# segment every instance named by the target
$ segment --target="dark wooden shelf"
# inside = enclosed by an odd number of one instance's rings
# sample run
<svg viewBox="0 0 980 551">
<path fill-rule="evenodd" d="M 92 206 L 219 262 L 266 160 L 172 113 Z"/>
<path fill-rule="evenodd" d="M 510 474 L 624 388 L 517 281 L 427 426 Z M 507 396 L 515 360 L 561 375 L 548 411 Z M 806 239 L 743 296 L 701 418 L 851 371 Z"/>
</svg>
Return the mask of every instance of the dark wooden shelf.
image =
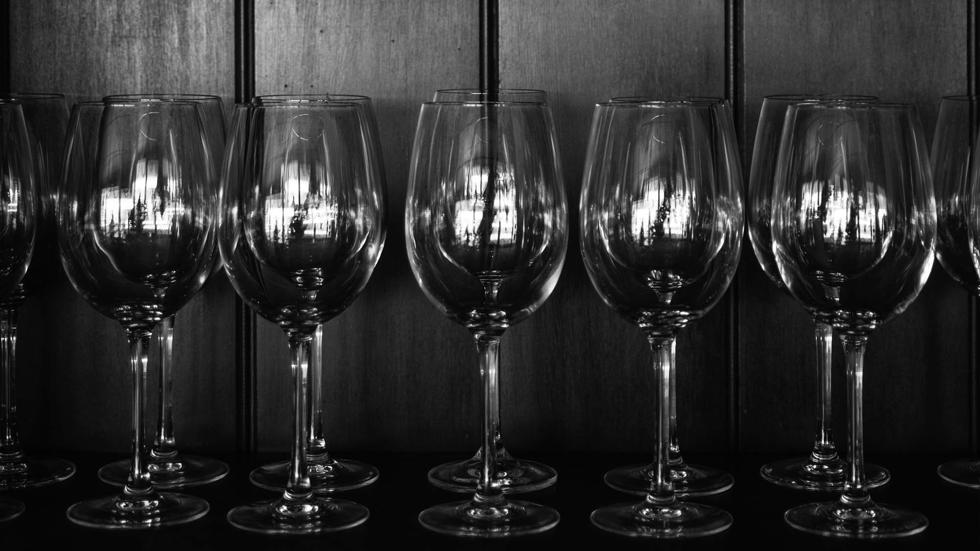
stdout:
<svg viewBox="0 0 980 551">
<path fill-rule="evenodd" d="M 604 487 L 600 475 L 610 467 L 645 460 L 643 456 L 531 454 L 559 469 L 558 485 L 527 497 L 556 507 L 563 517 L 557 528 L 546 534 L 502 541 L 474 541 L 431 534 L 418 525 L 416 518 L 421 508 L 460 497 L 431 487 L 426 480 L 427 468 L 451 457 L 443 455 L 351 454 L 378 465 L 383 476 L 371 487 L 343 494 L 371 508 L 371 518 L 361 527 L 341 533 L 317 536 L 292 537 L 251 535 L 235 529 L 226 522 L 225 513 L 235 505 L 273 497 L 270 493 L 251 487 L 247 480 L 248 470 L 274 456 L 224 457 L 232 465 L 232 475 L 217 484 L 186 490 L 209 500 L 212 509 L 203 520 L 183 526 L 137 532 L 106 532 L 72 526 L 63 511 L 74 501 L 112 493 L 112 489 L 96 480 L 95 470 L 114 455 L 66 455 L 78 464 L 78 474 L 66 483 L 41 489 L 10 493 L 25 502 L 28 510 L 19 518 L 0 525 L 0 550 L 49 549 L 68 544 L 81 549 L 163 549 L 183 551 L 202 549 L 427 549 L 489 548 L 512 549 L 547 549 L 558 548 L 595 549 L 651 547 L 652 541 L 623 538 L 602 532 L 589 524 L 588 515 L 597 506 L 634 499 Z M 919 510 L 928 516 L 931 526 L 921 535 L 881 544 L 821 538 L 798 533 L 783 524 L 782 513 L 790 506 L 833 496 L 800 493 L 771 486 L 758 478 L 758 466 L 770 457 L 744 456 L 733 461 L 717 456 L 690 457 L 696 461 L 730 468 L 736 475 L 736 487 L 726 494 L 699 499 L 727 509 L 736 517 L 734 526 L 722 535 L 668 545 L 694 549 L 761 548 L 805 550 L 848 549 L 887 545 L 887 549 L 957 549 L 980 544 L 980 493 L 945 485 L 935 474 L 935 465 L 947 457 L 927 456 L 873 456 L 868 458 L 892 469 L 893 482 L 873 493 L 877 500 Z"/>
</svg>

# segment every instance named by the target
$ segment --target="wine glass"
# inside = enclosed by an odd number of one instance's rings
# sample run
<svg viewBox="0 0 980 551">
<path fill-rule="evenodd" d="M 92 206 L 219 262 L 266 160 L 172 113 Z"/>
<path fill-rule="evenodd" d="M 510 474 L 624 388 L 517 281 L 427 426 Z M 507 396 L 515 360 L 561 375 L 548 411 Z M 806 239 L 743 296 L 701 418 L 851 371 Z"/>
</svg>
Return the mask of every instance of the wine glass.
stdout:
<svg viewBox="0 0 980 551">
<path fill-rule="evenodd" d="M 143 432 L 143 421 L 147 359 L 151 333 L 161 320 L 177 311 L 201 288 L 211 268 L 215 245 L 216 194 L 215 173 L 198 103 L 142 98 L 138 100 L 109 98 L 103 103 L 78 103 L 66 149 L 66 176 L 59 203 L 59 243 L 62 262 L 70 281 L 82 297 L 100 312 L 118 321 L 126 332 L 130 346 L 133 381 L 131 470 L 121 494 L 79 502 L 68 508 L 67 518 L 78 525 L 107 529 L 137 529 L 185 523 L 207 514 L 209 503 L 197 497 L 157 491 L 151 481 Z"/>
<path fill-rule="evenodd" d="M 975 203 L 971 200 L 977 183 L 976 176 L 971 177 L 971 166 L 977 166 L 973 154 L 980 125 L 980 99 L 976 96 L 951 96 L 942 98 L 932 145 L 932 159 L 937 211 L 937 228 L 936 257 L 948 274 L 974 296 L 980 295 L 980 269 L 974 262 L 972 236 L 976 235 Z M 980 489 L 980 459 L 955 459 L 938 466 L 937 473 L 944 480 L 955 485 Z"/>
<path fill-rule="evenodd" d="M 68 109 L 63 95 L 52 93 L 17 93 L 9 95 L 9 100 L 20 105 L 21 118 L 25 121 L 28 145 L 34 169 L 34 187 L 30 192 L 36 195 L 35 244 L 26 276 L 0 297 L 0 365 L 4 390 L 0 395 L 0 490 L 42 486 L 65 480 L 75 473 L 75 465 L 61 458 L 26 456 L 21 447 L 17 424 L 16 408 L 16 345 L 18 309 L 28 295 L 41 291 L 56 271 L 56 261 L 50 258 L 54 238 L 51 202 L 54 186 L 61 174 L 60 154 L 67 126 Z M 9 147 L 14 146 L 9 136 L 7 142 Z M 6 131 L 12 131 L 15 126 L 8 126 Z"/>
<path fill-rule="evenodd" d="M 787 109 L 774 180 L 771 224 L 772 246 L 781 278 L 788 291 L 810 311 L 829 321 L 842 342 L 846 358 L 849 417 L 847 479 L 839 501 L 806 504 L 786 511 L 785 521 L 798 530 L 828 536 L 860 538 L 880 538 L 910 535 L 924 530 L 929 522 L 920 514 L 875 503 L 871 498 L 865 480 L 863 437 L 863 360 L 869 337 L 881 325 L 902 312 L 915 299 L 927 279 L 932 266 L 936 235 L 936 210 L 929 163 L 917 116 L 912 105 L 845 101 L 796 104 Z"/>
<path fill-rule="evenodd" d="M 328 451 L 324 432 L 323 397 L 322 337 L 323 331 L 321 323 L 313 334 L 309 364 L 310 395 L 308 407 L 308 434 L 306 452 L 307 469 L 313 491 L 325 493 L 355 489 L 369 485 L 378 480 L 379 472 L 376 467 L 357 460 L 336 457 Z M 365 131 L 370 133 L 369 143 L 376 149 L 375 154 L 379 164 L 383 166 L 382 156 L 376 120 L 370 98 L 362 95 L 332 94 L 271 95 L 258 96 L 252 100 L 254 104 L 297 103 L 307 101 L 332 101 L 355 104 L 361 108 L 367 121 Z M 289 478 L 290 464 L 288 460 L 263 465 L 253 470 L 249 476 L 251 482 L 261 488 L 277 491 L 285 489 Z M 244 132 L 244 125 L 233 126 L 233 133 Z M 380 177 L 384 179 L 384 171 L 380 171 Z"/>
<path fill-rule="evenodd" d="M 494 481 L 504 492 L 521 493 L 535 491 L 554 485 L 557 480 L 557 473 L 554 468 L 540 462 L 516 458 L 504 447 L 499 410 L 500 395 L 498 391 L 491 413 L 494 419 L 496 447 Z M 482 471 L 482 446 L 474 455 L 467 459 L 448 462 L 434 467 L 428 473 L 428 480 L 436 487 L 449 491 L 464 493 L 472 493 L 476 488 Z M 433 96 L 433 102 L 466 102 L 491 100 L 530 103 L 547 104 L 547 95 L 544 91 L 529 89 L 506 89 L 492 90 L 470 89 L 438 89 Z"/>
<path fill-rule="evenodd" d="M 368 520 L 368 509 L 350 501 L 313 494 L 306 462 L 308 378 L 310 344 L 317 326 L 342 313 L 364 288 L 381 254 L 385 238 L 383 170 L 364 109 L 356 103 L 308 99 L 301 101 L 264 103 L 236 107 L 236 130 L 229 145 L 223 180 L 219 245 L 227 274 L 238 294 L 260 315 L 278 324 L 289 338 L 295 387 L 293 433 L 289 477 L 282 498 L 236 507 L 227 514 L 228 522 L 241 529 L 262 533 L 305 534 L 349 529 Z"/>
<path fill-rule="evenodd" d="M 766 480 L 777 485 L 801 490 L 824 491 L 840 491 L 844 488 L 846 464 L 838 453 L 832 434 L 832 328 L 827 317 L 811 311 L 815 327 L 814 336 L 817 362 L 818 400 L 817 431 L 809 457 L 799 457 L 772 462 L 761 467 L 760 474 Z M 780 290 L 787 292 L 778 271 L 773 253 L 770 224 L 773 182 L 780 139 L 787 107 L 797 103 L 817 101 L 876 101 L 875 96 L 779 95 L 764 97 L 755 139 L 748 190 L 748 222 L 749 234 L 756 257 L 763 271 Z M 885 484 L 891 478 L 888 470 L 873 464 L 865 464 L 866 486 L 870 488 Z"/>
<path fill-rule="evenodd" d="M 714 507 L 679 500 L 669 471 L 670 421 L 675 335 L 693 321 L 703 316 L 724 294 L 737 268 L 743 232 L 740 171 L 729 106 L 725 101 L 620 99 L 596 105 L 587 153 L 581 200 L 581 249 L 588 276 L 603 301 L 644 332 L 651 347 L 657 382 L 657 420 L 655 468 L 644 501 L 602 507 L 592 512 L 591 523 L 604 530 L 627 536 L 661 538 L 684 538 L 710 535 L 726 530 L 733 522 L 730 514 Z"/>
<path fill-rule="evenodd" d="M 683 497 L 693 497 L 713 495 L 727 491 L 734 485 L 734 477 L 728 472 L 709 466 L 690 464 L 685 461 L 680 451 L 677 427 L 676 396 L 676 378 L 674 374 L 676 350 L 674 346 L 670 351 L 671 359 L 669 366 L 671 387 L 670 396 L 668 466 L 675 493 Z M 637 495 L 646 495 L 653 483 L 656 475 L 656 458 L 651 463 L 614 468 L 605 473 L 604 482 L 610 487 L 616 490 Z M 734 143 L 736 139 L 734 125 L 729 116 L 718 130 L 720 139 Z M 674 99 L 697 103 L 712 104 L 722 103 L 722 99 L 707 97 L 686 97 Z M 610 102 L 642 102 L 658 99 L 644 96 L 613 97 Z"/>
<path fill-rule="evenodd" d="M 158 420 L 154 439 L 150 447 L 148 468 L 151 482 L 160 489 L 170 489 L 188 487 L 212 483 L 226 476 L 230 472 L 227 464 L 216 459 L 181 453 L 176 444 L 173 416 L 175 397 L 173 386 L 173 341 L 175 314 L 163 319 L 158 326 L 157 343 L 160 355 Z M 217 96 L 194 94 L 133 94 L 108 96 L 108 100 L 139 101 L 145 99 L 165 101 L 185 101 L 199 104 L 213 162 L 217 163 L 223 156 L 225 139 L 224 114 L 221 98 Z M 131 470 L 130 459 L 123 459 L 103 466 L 98 472 L 99 479 L 109 484 L 119 486 L 124 485 Z M 209 273 L 213 273 L 220 268 L 220 257 L 215 253 Z"/>
<path fill-rule="evenodd" d="M 499 342 L 506 329 L 528 317 L 547 299 L 557 282 L 567 249 L 567 207 L 560 171 L 553 122 L 546 103 L 487 96 L 460 101 L 439 101 L 422 104 L 413 150 L 406 209 L 406 242 L 409 261 L 418 283 L 431 302 L 448 317 L 471 331 L 478 353 L 483 389 L 482 466 L 472 499 L 437 505 L 421 512 L 418 519 L 425 528 L 452 536 L 501 537 L 543 532 L 555 526 L 560 519 L 556 510 L 530 502 L 508 499 L 496 473 L 499 412 Z"/>
</svg>

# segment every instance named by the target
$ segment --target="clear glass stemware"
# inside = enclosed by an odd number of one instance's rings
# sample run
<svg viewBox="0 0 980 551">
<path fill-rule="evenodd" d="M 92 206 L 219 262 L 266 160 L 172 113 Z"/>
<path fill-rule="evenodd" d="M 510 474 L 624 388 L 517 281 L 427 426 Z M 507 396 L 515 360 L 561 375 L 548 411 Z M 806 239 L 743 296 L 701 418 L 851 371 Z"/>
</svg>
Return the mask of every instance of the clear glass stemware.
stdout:
<svg viewBox="0 0 980 551">
<path fill-rule="evenodd" d="M 640 99 L 610 101 L 596 106 L 587 153 L 580 206 L 582 255 L 590 280 L 604 302 L 645 333 L 652 350 L 654 371 L 657 378 L 655 460 L 653 477 L 641 502 L 616 504 L 592 511 L 591 522 L 601 529 L 629 537 L 686 538 L 711 535 L 725 530 L 732 524 L 732 515 L 715 507 L 679 500 L 669 465 L 671 403 L 675 339 L 678 332 L 709 310 L 724 294 L 734 274 L 740 254 L 744 223 L 741 199 L 741 178 L 730 110 L 726 102 L 696 99 L 660 101 Z"/>
<path fill-rule="evenodd" d="M 422 104 L 412 155 L 406 211 L 407 253 L 417 282 L 435 307 L 472 334 L 478 354 L 483 390 L 483 413 L 480 474 L 472 499 L 437 505 L 421 512 L 418 519 L 425 528 L 444 534 L 477 537 L 504 537 L 542 532 L 556 526 L 560 515 L 548 506 L 507 498 L 497 470 L 499 431 L 499 343 L 506 329 L 530 316 L 549 296 L 557 282 L 567 247 L 567 207 L 559 166 L 553 123 L 548 106 L 541 102 L 494 98 L 492 94 L 460 101 L 440 101 Z"/>
<path fill-rule="evenodd" d="M 883 324 L 905 310 L 925 284 L 933 264 L 936 234 L 936 209 L 929 162 L 914 106 L 858 102 L 818 102 L 790 106 L 786 113 L 773 190 L 771 226 L 773 249 L 781 279 L 791 294 L 810 311 L 827 319 L 839 336 L 845 353 L 847 370 L 848 433 L 847 478 L 840 500 L 798 506 L 785 512 L 786 523 L 798 530 L 828 536 L 859 538 L 880 538 L 912 535 L 925 529 L 929 522 L 921 514 L 876 503 L 870 498 L 864 470 L 863 388 L 864 354 L 871 334 Z"/>
</svg>

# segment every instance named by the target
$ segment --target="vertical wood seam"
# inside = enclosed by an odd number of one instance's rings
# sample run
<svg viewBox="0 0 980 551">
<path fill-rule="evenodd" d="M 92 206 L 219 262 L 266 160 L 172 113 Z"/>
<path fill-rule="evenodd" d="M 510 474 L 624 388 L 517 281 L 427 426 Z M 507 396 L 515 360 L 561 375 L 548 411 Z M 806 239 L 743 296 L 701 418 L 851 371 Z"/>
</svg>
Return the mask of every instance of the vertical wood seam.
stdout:
<svg viewBox="0 0 980 551">
<path fill-rule="evenodd" d="M 743 122 L 744 117 L 743 98 L 744 94 L 743 69 L 742 18 L 742 4 L 740 0 L 725 0 L 725 94 L 731 105 L 737 133 L 744 133 Z M 737 455 L 741 447 L 740 428 L 739 349 L 739 288 L 742 278 L 736 273 L 735 278 L 727 294 L 726 303 L 727 317 L 726 348 L 729 358 L 728 367 L 728 452 Z M 740 157 L 744 160 L 745 137 L 740 136 Z"/>
<path fill-rule="evenodd" d="M 251 453 L 257 450 L 257 405 L 256 380 L 257 376 L 255 340 L 256 320 L 255 314 L 236 293 L 235 299 L 236 406 L 236 445 L 239 453 Z M 235 102 L 248 101 L 255 93 L 255 7 L 254 0 L 235 0 L 234 7 L 235 77 Z"/>
<path fill-rule="evenodd" d="M 978 432 L 980 428 L 977 417 L 980 412 L 980 373 L 977 332 L 978 328 L 978 306 L 977 299 L 970 293 L 968 299 L 969 363 L 970 378 L 969 415 L 969 445 L 972 455 L 976 456 L 980 445 L 980 436 Z M 969 95 L 977 94 L 978 86 L 977 54 L 978 48 L 978 12 L 974 0 L 967 0 L 967 24 L 968 28 L 967 45 L 967 86 Z"/>
<path fill-rule="evenodd" d="M 498 88 L 500 83 L 499 72 L 499 17 L 498 0 L 479 0 L 479 85 L 482 90 L 488 90 L 492 88 Z"/>
<path fill-rule="evenodd" d="M 11 69 L 10 48 L 11 42 L 10 38 L 11 34 L 10 23 L 10 5 L 9 0 L 0 0 L 0 94 L 6 94 L 10 92 Z"/>
</svg>

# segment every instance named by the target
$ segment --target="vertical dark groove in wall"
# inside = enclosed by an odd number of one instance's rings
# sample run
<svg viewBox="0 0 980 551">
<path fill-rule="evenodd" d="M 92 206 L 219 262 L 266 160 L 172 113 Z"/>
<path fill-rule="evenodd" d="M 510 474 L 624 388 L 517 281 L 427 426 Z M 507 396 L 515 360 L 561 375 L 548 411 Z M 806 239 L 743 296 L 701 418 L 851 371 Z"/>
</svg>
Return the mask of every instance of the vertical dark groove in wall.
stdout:
<svg viewBox="0 0 980 551">
<path fill-rule="evenodd" d="M 977 332 L 978 328 L 978 308 L 977 299 L 971 294 L 969 298 L 969 321 L 968 325 L 970 344 L 969 354 L 970 368 L 970 418 L 969 422 L 971 451 L 974 456 L 980 451 L 980 424 L 977 419 L 980 412 L 980 370 Z M 978 30 L 980 22 L 975 0 L 967 0 L 967 16 L 968 32 L 967 56 L 968 94 L 977 94 L 979 85 L 978 81 L 977 53 L 980 46 L 978 42 Z"/>
<path fill-rule="evenodd" d="M 236 336 L 236 365 L 238 369 L 236 377 L 236 442 L 239 453 L 254 452 L 257 448 L 256 436 L 257 428 L 255 330 L 256 322 L 255 313 L 236 295 L 235 304 Z M 235 28 L 235 102 L 249 101 L 255 94 L 255 7 L 254 0 L 235 0 L 234 10 Z"/>
<path fill-rule="evenodd" d="M 480 0 L 479 15 L 479 50 L 480 60 L 479 83 L 481 89 L 486 90 L 499 87 L 499 19 L 498 0 Z"/>
<path fill-rule="evenodd" d="M 743 55 L 742 32 L 742 4 L 740 0 L 725 0 L 725 94 L 732 107 L 735 127 L 738 133 L 743 131 L 744 108 Z M 737 274 L 728 291 L 726 301 L 728 331 L 726 337 L 726 347 L 729 359 L 728 368 L 729 452 L 735 454 L 740 451 L 739 359 L 738 296 L 739 277 Z M 746 158 L 743 151 L 747 146 L 745 136 L 739 136 L 740 152 L 741 159 Z"/>
<path fill-rule="evenodd" d="M 10 73 L 11 69 L 10 60 L 10 5 L 8 0 L 0 0 L 0 94 L 5 94 L 10 92 Z"/>
</svg>

